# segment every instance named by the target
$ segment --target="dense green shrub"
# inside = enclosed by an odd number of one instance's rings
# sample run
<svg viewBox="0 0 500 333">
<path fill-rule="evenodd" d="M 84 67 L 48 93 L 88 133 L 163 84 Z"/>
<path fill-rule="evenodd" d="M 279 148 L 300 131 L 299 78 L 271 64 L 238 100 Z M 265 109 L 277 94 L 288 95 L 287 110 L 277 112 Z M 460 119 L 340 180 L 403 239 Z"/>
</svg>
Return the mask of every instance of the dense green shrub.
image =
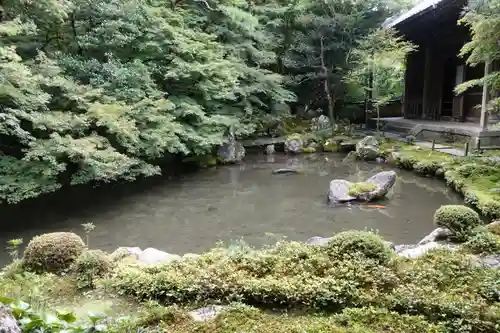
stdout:
<svg viewBox="0 0 500 333">
<path fill-rule="evenodd" d="M 99 278 L 110 272 L 113 266 L 112 260 L 108 254 L 100 250 L 87 250 L 82 253 L 75 261 L 71 267 L 76 276 L 77 284 L 78 288 L 90 288 L 94 287 L 94 282 L 96 278 Z"/>
<path fill-rule="evenodd" d="M 408 333 L 412 332 L 416 333 L 441 331 L 444 330 L 444 324 L 434 324 L 429 322 L 422 316 L 414 316 L 406 314 L 402 314 L 382 308 L 367 307 L 365 308 L 350 308 L 346 309 L 339 314 L 334 316 L 335 321 L 348 328 L 355 328 L 361 325 L 377 331 L 386 332 L 395 332 Z"/>
<path fill-rule="evenodd" d="M 198 259 L 145 268 L 127 267 L 118 268 L 109 283 L 122 292 L 148 299 L 160 299 L 171 302 L 181 302 L 216 299 L 224 301 L 242 301 L 254 304 L 263 304 L 272 306 L 285 305 L 290 306 L 304 304 L 319 308 L 352 305 L 366 302 L 374 297 L 373 291 L 386 289 L 395 284 L 395 277 L 388 267 L 380 265 L 379 260 L 369 259 L 358 251 L 353 251 L 348 257 L 339 255 L 337 246 L 334 254 L 332 249 L 292 242 L 280 242 L 274 247 L 262 250 L 238 250 L 216 249 L 199 257 Z M 369 250 L 373 252 L 379 250 L 375 244 L 375 250 L 368 246 Z M 385 256 L 376 253 L 377 258 L 381 257 L 386 260 Z"/>
<path fill-rule="evenodd" d="M 292 242 L 279 242 L 275 247 L 259 250 L 244 248 L 229 250 L 220 248 L 205 254 L 196 259 L 149 267 L 121 266 L 107 282 L 121 293 L 145 299 L 156 299 L 170 303 L 213 302 L 227 302 L 236 301 L 273 307 L 282 306 L 303 306 L 333 311 L 340 311 L 346 308 L 360 308 L 358 313 L 346 312 L 350 318 L 339 316 L 340 322 L 349 326 L 357 320 L 377 332 L 387 332 L 394 325 L 394 332 L 415 332 L 424 327 L 452 327 L 456 330 L 443 332 L 494 332 L 499 315 L 495 307 L 497 297 L 495 283 L 500 277 L 500 271 L 488 270 L 479 266 L 474 256 L 446 250 L 433 250 L 415 261 L 396 257 L 387 265 L 381 265 L 379 260 L 367 258 L 366 253 L 373 253 L 371 246 L 366 249 L 365 244 L 345 247 L 349 242 L 343 241 L 333 248 L 309 245 Z M 369 310 L 373 306 L 382 310 Z M 349 256 L 341 253 L 341 247 Z"/>
<path fill-rule="evenodd" d="M 434 213 L 434 221 L 438 226 L 448 228 L 454 233 L 454 237 L 458 240 L 465 240 L 470 231 L 475 227 L 481 224 L 480 215 L 471 208 L 461 205 L 443 205 Z"/>
<path fill-rule="evenodd" d="M 328 244 L 328 249 L 331 254 L 344 256 L 347 255 L 359 254 L 367 258 L 375 260 L 380 263 L 387 264 L 393 255 L 393 251 L 386 245 L 381 237 L 373 233 L 365 231 L 346 231 L 334 235 L 332 239 Z"/>
<path fill-rule="evenodd" d="M 486 229 L 486 228 L 480 227 L 472 231 L 467 241 L 462 245 L 467 249 L 472 252 L 477 254 L 486 253 L 500 253 L 500 236 L 496 235 Z"/>
<path fill-rule="evenodd" d="M 470 163 L 466 164 L 463 164 L 456 168 L 457 173 L 462 177 L 467 178 L 474 176 L 474 177 L 486 175 L 493 173 L 498 173 L 497 168 L 488 165 L 476 163 Z"/>
<path fill-rule="evenodd" d="M 432 161 L 423 161 L 414 164 L 413 167 L 415 171 L 416 172 L 425 175 L 435 175 L 438 169 L 440 169 L 440 165 L 436 162 Z"/>
<path fill-rule="evenodd" d="M 68 269 L 73 262 L 85 249 L 85 245 L 82 239 L 76 234 L 68 232 L 57 232 L 53 233 L 49 233 L 34 237 L 29 243 L 24 253 L 24 267 L 28 270 L 39 272 L 59 272 Z"/>
</svg>

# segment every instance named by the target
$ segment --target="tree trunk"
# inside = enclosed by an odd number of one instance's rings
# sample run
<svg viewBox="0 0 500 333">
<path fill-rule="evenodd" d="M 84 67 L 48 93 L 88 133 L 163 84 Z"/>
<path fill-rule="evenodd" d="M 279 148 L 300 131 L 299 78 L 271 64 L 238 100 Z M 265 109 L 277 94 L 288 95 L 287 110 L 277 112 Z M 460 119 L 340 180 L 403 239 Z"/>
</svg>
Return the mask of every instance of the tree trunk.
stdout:
<svg viewBox="0 0 500 333">
<path fill-rule="evenodd" d="M 320 41 L 320 55 L 322 71 L 324 76 L 324 90 L 328 103 L 328 111 L 333 133 L 334 127 L 334 104 L 335 102 L 331 95 L 329 86 L 328 77 L 328 68 L 326 67 L 325 54 L 324 49 L 323 36 L 321 36 Z"/>
</svg>

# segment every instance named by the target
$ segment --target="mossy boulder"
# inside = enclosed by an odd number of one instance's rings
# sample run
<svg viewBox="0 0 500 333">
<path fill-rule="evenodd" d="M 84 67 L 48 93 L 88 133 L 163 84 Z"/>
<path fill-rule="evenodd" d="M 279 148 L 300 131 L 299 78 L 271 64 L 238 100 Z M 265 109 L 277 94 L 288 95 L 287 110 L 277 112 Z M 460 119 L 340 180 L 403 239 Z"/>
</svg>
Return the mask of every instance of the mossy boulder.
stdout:
<svg viewBox="0 0 500 333">
<path fill-rule="evenodd" d="M 479 214 L 471 208 L 461 205 L 443 205 L 434 213 L 434 221 L 438 226 L 450 229 L 453 233 L 455 238 L 458 240 L 465 240 L 472 229 L 480 225 L 481 221 Z"/>
<path fill-rule="evenodd" d="M 301 150 L 302 153 L 314 153 L 316 152 L 316 148 L 312 147 L 303 147 Z"/>
<path fill-rule="evenodd" d="M 323 151 L 328 152 L 332 152 L 337 150 L 338 145 L 339 144 L 335 142 L 330 140 L 327 140 L 323 145 Z"/>
<path fill-rule="evenodd" d="M 70 268 L 76 277 L 78 288 L 89 288 L 94 287 L 94 281 L 98 278 L 102 277 L 113 269 L 113 262 L 111 257 L 106 253 L 100 250 L 87 250 L 80 254 Z"/>
<path fill-rule="evenodd" d="M 380 263 L 383 264 L 387 263 L 393 255 L 393 252 L 387 245 L 381 237 L 373 233 L 365 231 L 345 231 L 337 234 L 332 237 L 327 246 L 328 251 L 335 256 L 353 255 L 357 254 L 367 258 L 375 260 Z"/>
<path fill-rule="evenodd" d="M 375 190 L 377 187 L 375 184 L 371 183 L 353 183 L 349 188 L 348 195 L 356 197 L 364 193 L 367 193 Z"/>
<path fill-rule="evenodd" d="M 52 272 L 56 273 L 66 270 L 84 250 L 86 246 L 81 237 L 73 233 L 67 232 L 55 232 L 40 235 L 33 238 L 29 243 L 24 253 L 24 268 L 31 271 L 40 272 Z"/>
<path fill-rule="evenodd" d="M 298 134 L 299 133 L 295 133 L 287 136 L 287 137 L 284 144 L 285 146 L 285 152 L 288 153 L 297 154 L 301 152 L 304 147 L 304 141 L 302 135 Z"/>
</svg>

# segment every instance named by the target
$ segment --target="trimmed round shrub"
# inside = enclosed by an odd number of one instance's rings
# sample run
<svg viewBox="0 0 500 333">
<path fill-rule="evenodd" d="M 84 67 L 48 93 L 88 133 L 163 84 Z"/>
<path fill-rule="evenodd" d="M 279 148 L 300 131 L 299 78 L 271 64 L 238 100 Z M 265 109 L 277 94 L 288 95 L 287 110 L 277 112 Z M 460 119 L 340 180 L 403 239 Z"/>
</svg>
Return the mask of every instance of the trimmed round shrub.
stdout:
<svg viewBox="0 0 500 333">
<path fill-rule="evenodd" d="M 330 253 L 330 254 L 343 256 L 348 255 L 360 254 L 364 257 L 378 261 L 380 263 L 387 263 L 391 258 L 394 252 L 389 248 L 381 237 L 371 232 L 363 231 L 344 231 L 346 232 L 341 232 L 333 236 L 327 247 Z"/>
<path fill-rule="evenodd" d="M 470 231 L 475 227 L 481 224 L 480 216 L 477 212 L 470 208 L 462 205 L 443 205 L 434 213 L 434 221 L 436 225 L 450 229 L 454 233 L 454 237 L 458 240 L 465 240 Z"/>
<path fill-rule="evenodd" d="M 111 257 L 106 253 L 100 250 L 86 250 L 76 259 L 71 268 L 76 277 L 78 288 L 93 288 L 95 279 L 103 276 L 112 270 L 113 264 Z"/>
<path fill-rule="evenodd" d="M 34 237 L 29 243 L 24 252 L 24 267 L 28 270 L 38 272 L 51 272 L 55 273 L 63 271 L 69 268 L 74 261 L 85 249 L 85 244 L 79 236 L 73 233 L 67 232 L 57 232 L 53 233 L 49 233 Z"/>
</svg>

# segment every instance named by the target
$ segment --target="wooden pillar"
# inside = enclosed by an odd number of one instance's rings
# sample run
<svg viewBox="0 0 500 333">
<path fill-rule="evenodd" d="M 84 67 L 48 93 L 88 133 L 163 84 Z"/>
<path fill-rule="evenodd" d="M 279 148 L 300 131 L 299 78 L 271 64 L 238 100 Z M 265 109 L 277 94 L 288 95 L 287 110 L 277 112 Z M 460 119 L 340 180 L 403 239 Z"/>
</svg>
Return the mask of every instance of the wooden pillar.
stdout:
<svg viewBox="0 0 500 333">
<path fill-rule="evenodd" d="M 465 119 L 464 108 L 464 93 L 454 96 L 453 100 L 452 111 L 452 115 L 455 120 L 462 121 Z M 465 81 L 466 71 L 466 66 L 462 64 L 462 65 L 457 66 L 456 71 L 455 86 L 459 85 Z"/>
<path fill-rule="evenodd" d="M 480 126 L 483 131 L 486 131 L 488 128 L 488 113 L 487 106 L 489 99 L 489 90 L 487 82 L 486 83 L 486 79 L 483 84 L 482 101 L 481 107 Z M 488 76 L 491 70 L 491 61 L 487 60 L 486 62 L 485 60 L 484 71 L 484 77 Z"/>
<path fill-rule="evenodd" d="M 426 119 L 428 113 L 429 107 L 429 90 L 431 83 L 431 60 L 432 62 L 431 55 L 431 51 L 429 47 L 426 47 L 425 52 L 424 78 L 423 89 L 422 112 L 421 118 Z"/>
</svg>

